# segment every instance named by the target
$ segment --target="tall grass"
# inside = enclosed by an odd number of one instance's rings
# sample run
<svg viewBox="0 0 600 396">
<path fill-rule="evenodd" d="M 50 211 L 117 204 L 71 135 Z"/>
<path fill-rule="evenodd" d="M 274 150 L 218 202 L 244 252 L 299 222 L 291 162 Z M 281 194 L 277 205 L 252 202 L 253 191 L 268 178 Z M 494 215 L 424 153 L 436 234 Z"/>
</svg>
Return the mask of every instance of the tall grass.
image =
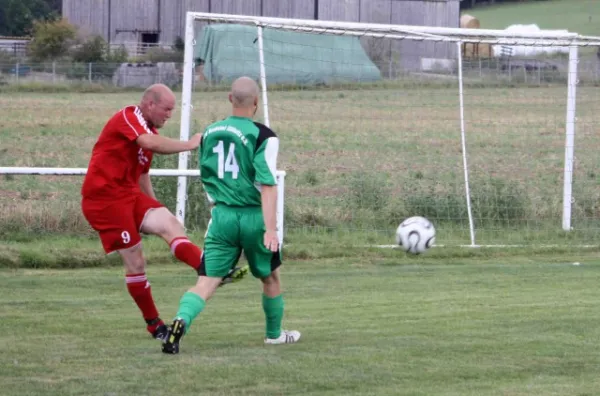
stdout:
<svg viewBox="0 0 600 396">
<path fill-rule="evenodd" d="M 383 87 L 359 90 L 272 91 L 270 95 L 272 125 L 282 141 L 279 168 L 286 171 L 285 220 L 287 236 L 297 232 L 318 235 L 322 232 L 338 236 L 344 233 L 358 235 L 388 235 L 405 216 L 422 215 L 431 218 L 449 243 L 464 242 L 462 238 L 451 238 L 451 232 L 468 230 L 467 208 L 462 172 L 456 86 L 423 86 L 387 89 Z M 472 88 L 465 90 L 472 215 L 479 235 L 488 231 L 525 230 L 545 235 L 546 228 L 561 231 L 565 87 L 524 88 Z M 86 95 L 62 93 L 44 94 L 12 93 L 0 98 L 0 105 L 7 110 L 1 123 L 0 153 L 1 165 L 38 166 L 86 166 L 91 148 L 108 117 L 120 106 L 139 100 L 139 95 L 128 93 Z M 0 176 L 0 235 L 45 234 L 94 235 L 81 213 L 79 201 L 80 177 Z M 574 216 L 577 226 L 596 231 L 595 221 L 600 217 L 595 169 L 600 165 L 594 152 L 597 94 L 593 88 L 579 88 L 578 94 L 577 164 L 574 191 Z M 223 92 L 195 92 L 192 124 L 196 132 L 210 122 L 225 116 L 230 110 Z M 202 185 L 191 177 L 188 181 L 186 227 L 203 232 L 209 217 Z M 153 181 L 157 195 L 172 212 L 176 209 L 177 178 L 156 176 Z M 157 168 L 177 168 L 177 156 L 156 155 L 153 166 Z M 167 136 L 178 137 L 177 113 L 161 133 Z M 507 232 L 496 241 L 506 241 L 512 234 Z"/>
</svg>

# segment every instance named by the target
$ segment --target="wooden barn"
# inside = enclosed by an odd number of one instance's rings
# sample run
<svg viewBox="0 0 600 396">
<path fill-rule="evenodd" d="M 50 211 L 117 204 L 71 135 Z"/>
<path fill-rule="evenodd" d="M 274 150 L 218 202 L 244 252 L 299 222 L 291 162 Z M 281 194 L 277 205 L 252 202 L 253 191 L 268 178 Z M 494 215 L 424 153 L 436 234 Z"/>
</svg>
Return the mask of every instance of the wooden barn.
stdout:
<svg viewBox="0 0 600 396">
<path fill-rule="evenodd" d="M 185 13 L 191 11 L 306 19 L 430 26 L 459 27 L 459 0 L 63 0 L 63 16 L 86 32 L 103 36 L 110 44 L 137 43 L 141 45 L 172 45 L 178 37 L 183 37 L 185 26 Z M 455 59 L 456 49 L 450 44 L 404 42 L 395 44 L 375 45 L 373 51 L 390 52 L 384 58 L 387 63 L 392 58 L 402 58 L 403 68 L 418 69 L 423 63 L 423 59 Z M 393 51 L 403 55 L 394 56 Z"/>
</svg>

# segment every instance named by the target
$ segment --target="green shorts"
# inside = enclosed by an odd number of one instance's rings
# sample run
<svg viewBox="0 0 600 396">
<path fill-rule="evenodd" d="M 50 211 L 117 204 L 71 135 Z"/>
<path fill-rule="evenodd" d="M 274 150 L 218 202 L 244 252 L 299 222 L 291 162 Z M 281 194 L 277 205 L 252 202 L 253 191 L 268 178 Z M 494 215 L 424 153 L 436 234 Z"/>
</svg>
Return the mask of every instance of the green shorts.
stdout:
<svg viewBox="0 0 600 396">
<path fill-rule="evenodd" d="M 223 205 L 217 205 L 211 211 L 211 218 L 206 232 L 202 262 L 198 270 L 198 275 L 213 277 L 224 277 L 238 262 L 243 250 L 253 276 L 257 278 L 265 278 L 281 265 L 280 251 L 274 253 L 264 246 L 264 237 L 265 227 L 261 207 L 230 207 Z"/>
</svg>

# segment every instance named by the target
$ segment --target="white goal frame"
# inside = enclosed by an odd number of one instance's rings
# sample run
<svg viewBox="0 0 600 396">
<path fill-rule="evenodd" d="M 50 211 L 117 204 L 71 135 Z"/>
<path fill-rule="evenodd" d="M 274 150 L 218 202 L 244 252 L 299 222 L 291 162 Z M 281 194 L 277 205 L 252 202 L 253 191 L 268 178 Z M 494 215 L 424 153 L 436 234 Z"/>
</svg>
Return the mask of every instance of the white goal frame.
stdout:
<svg viewBox="0 0 600 396">
<path fill-rule="evenodd" d="M 459 49 L 457 63 L 462 66 L 462 52 L 460 48 L 463 43 L 481 43 L 501 45 L 532 45 L 569 47 L 568 93 L 566 115 L 563 200 L 562 228 L 567 231 L 571 229 L 572 193 L 572 174 L 574 158 L 574 140 L 576 128 L 576 90 L 578 82 L 577 67 L 579 61 L 578 48 L 584 46 L 600 46 L 600 37 L 593 37 L 557 31 L 541 31 L 533 33 L 508 32 L 501 30 L 452 28 L 417 26 L 294 19 L 191 12 L 186 12 L 185 43 L 182 90 L 180 140 L 189 140 L 191 120 L 192 98 L 195 64 L 194 59 L 195 21 L 238 23 L 255 25 L 257 30 L 260 72 L 260 82 L 265 125 L 270 126 L 268 99 L 268 77 L 265 73 L 265 65 L 263 47 L 263 28 L 272 28 L 326 34 L 351 35 L 361 37 L 386 38 L 455 43 Z M 152 169 L 150 174 L 156 176 L 177 176 L 177 206 L 175 215 L 184 224 L 187 196 L 187 177 L 199 177 L 199 170 L 188 170 L 189 152 L 179 153 L 178 169 Z M 462 67 L 458 67 L 458 85 L 460 123 L 457 128 L 461 135 L 462 152 L 466 202 L 468 210 L 471 246 L 478 246 L 475 242 L 475 231 L 470 206 L 469 174 L 465 127 Z M 43 175 L 83 175 L 88 171 L 84 168 L 44 168 L 22 167 L 0 167 L 0 174 Z M 283 235 L 285 171 L 278 171 L 278 236 L 283 243 Z"/>
<path fill-rule="evenodd" d="M 329 21 L 263 17 L 195 12 L 188 12 L 186 18 L 181 125 L 180 138 L 186 141 L 189 137 L 192 91 L 193 87 L 195 32 L 195 21 L 254 24 L 257 28 L 261 88 L 263 100 L 263 111 L 266 125 L 270 126 L 268 107 L 267 85 L 268 77 L 265 73 L 263 42 L 263 28 L 268 27 L 280 29 L 328 34 L 336 34 L 442 42 L 453 42 L 457 44 L 458 69 L 460 126 L 466 203 L 468 212 L 471 245 L 475 246 L 475 229 L 471 210 L 467 151 L 464 116 L 464 107 L 461 45 L 468 42 L 485 43 L 500 45 L 538 45 L 569 46 L 568 92 L 566 117 L 562 228 L 567 231 L 571 229 L 572 197 L 572 173 L 574 158 L 574 142 L 576 118 L 576 98 L 578 51 L 580 46 L 600 45 L 600 37 L 592 37 L 559 31 L 519 32 L 508 32 L 501 30 L 451 28 Z M 185 216 L 185 197 L 187 189 L 187 181 L 185 177 L 178 177 L 177 215 L 182 220 Z M 184 170 L 188 162 L 188 153 L 181 153 L 179 159 L 179 168 Z"/>
</svg>

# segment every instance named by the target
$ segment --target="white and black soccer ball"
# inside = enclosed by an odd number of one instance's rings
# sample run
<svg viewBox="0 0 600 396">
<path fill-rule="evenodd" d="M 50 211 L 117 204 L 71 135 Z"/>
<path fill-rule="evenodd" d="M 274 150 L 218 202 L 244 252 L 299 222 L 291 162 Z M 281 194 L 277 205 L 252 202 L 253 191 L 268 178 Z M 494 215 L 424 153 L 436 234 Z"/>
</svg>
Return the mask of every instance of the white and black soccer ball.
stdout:
<svg viewBox="0 0 600 396">
<path fill-rule="evenodd" d="M 396 231 L 396 243 L 406 252 L 414 254 L 420 254 L 432 247 L 435 241 L 436 230 L 432 222 L 425 218 L 420 216 L 414 216 L 404 220 L 398 227 Z"/>
</svg>

